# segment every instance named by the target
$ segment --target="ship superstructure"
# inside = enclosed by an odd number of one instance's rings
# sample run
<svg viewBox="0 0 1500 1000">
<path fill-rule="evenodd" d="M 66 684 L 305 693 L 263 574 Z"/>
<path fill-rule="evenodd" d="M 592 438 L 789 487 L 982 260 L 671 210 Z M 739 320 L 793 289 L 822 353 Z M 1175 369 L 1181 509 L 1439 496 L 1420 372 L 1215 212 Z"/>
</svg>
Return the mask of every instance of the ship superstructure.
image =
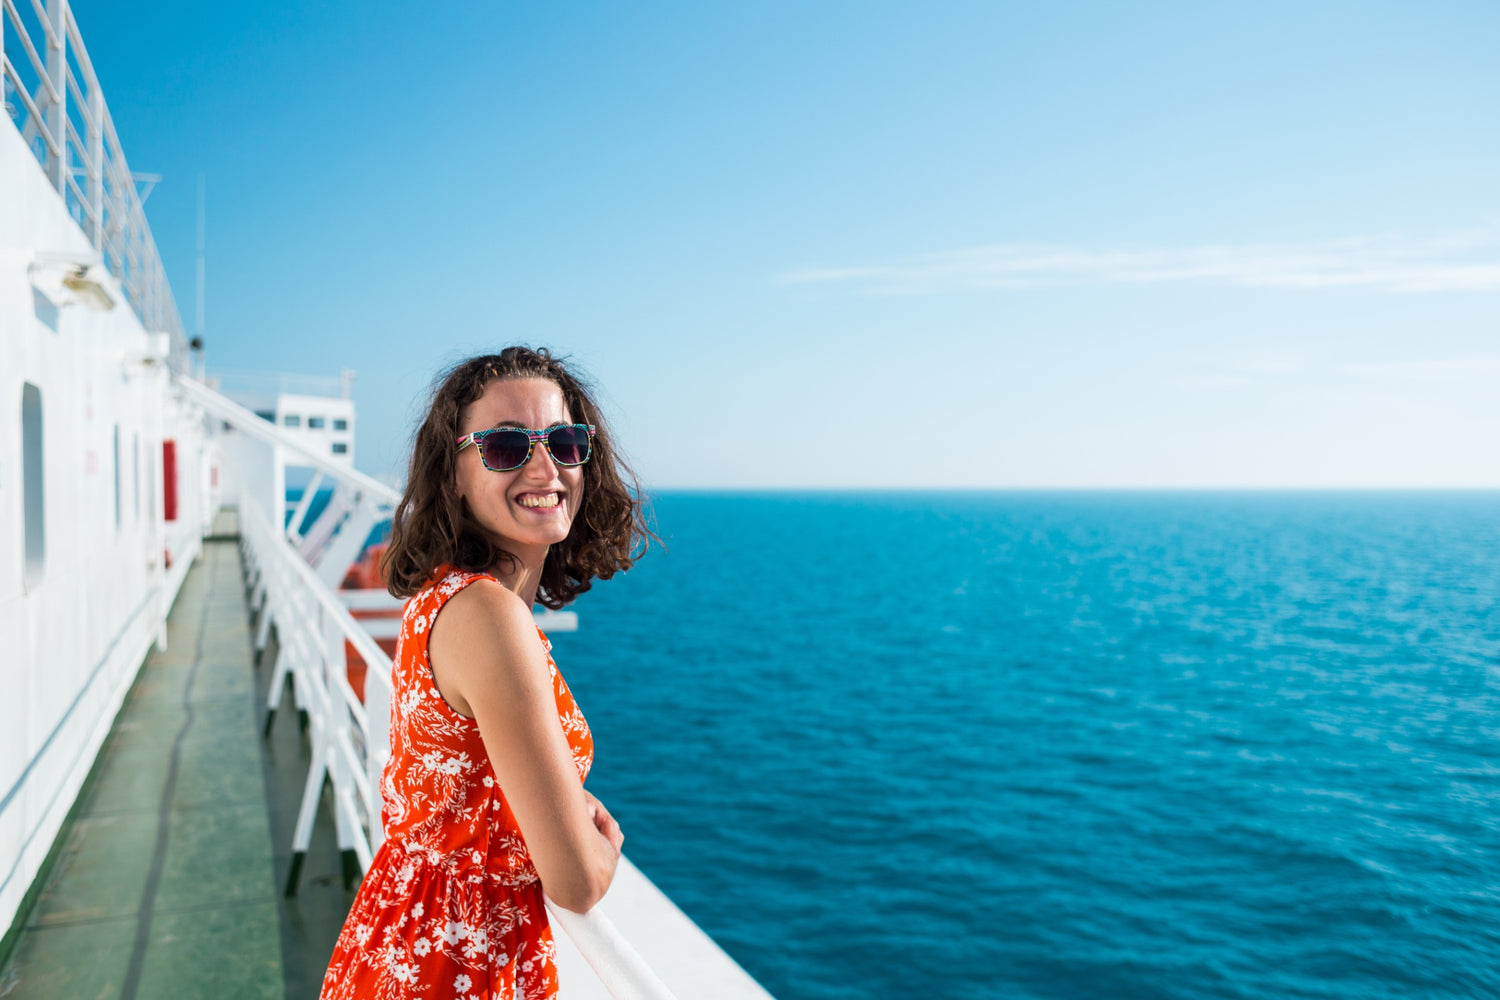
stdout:
<svg viewBox="0 0 1500 1000">
<path fill-rule="evenodd" d="M 335 379 L 272 373 L 215 372 L 206 382 L 212 388 L 281 429 L 290 438 L 352 466 L 355 460 L 355 410 L 351 396 L 356 372 L 346 369 Z"/>
<path fill-rule="evenodd" d="M 285 690 L 306 722 L 309 768 L 280 891 L 297 892 L 299 859 L 316 824 L 329 822 L 352 865 L 363 868 L 380 842 L 378 775 L 386 755 L 390 662 L 372 632 L 398 604 L 374 588 L 340 588 L 398 493 L 354 468 L 355 415 L 347 374 L 331 383 L 218 384 L 202 377 L 199 353 L 185 336 L 136 188 L 68 0 L 6 0 L 0 13 L 6 125 L 0 125 L 0 397 L 0 632 L 8 652 L 0 666 L 0 924 L 9 950 L 37 897 L 70 811 L 95 767 L 97 755 L 148 655 L 167 656 L 169 615 L 209 536 L 218 539 L 211 562 L 218 586 L 229 565 L 245 573 L 252 649 L 270 675 L 267 726 Z M 566 997 L 766 997 L 765 993 L 629 863 L 623 860 L 610 895 L 586 916 L 555 910 Z M 162 826 L 155 858 L 169 866 L 172 840 Z M 134 962 L 125 994 L 141 988 L 140 962 Z M 198 651 L 223 638 L 198 632 Z M 230 926 L 219 958 L 237 946 Z M 289 477 L 302 492 L 288 505 Z"/>
</svg>

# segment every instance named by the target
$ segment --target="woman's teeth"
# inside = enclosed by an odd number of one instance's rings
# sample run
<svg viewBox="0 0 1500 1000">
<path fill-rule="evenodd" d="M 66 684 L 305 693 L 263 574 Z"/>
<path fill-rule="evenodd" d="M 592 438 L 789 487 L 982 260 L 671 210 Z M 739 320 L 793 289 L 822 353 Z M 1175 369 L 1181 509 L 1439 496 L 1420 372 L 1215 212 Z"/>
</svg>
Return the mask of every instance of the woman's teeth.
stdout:
<svg viewBox="0 0 1500 1000">
<path fill-rule="evenodd" d="M 528 494 L 518 498 L 518 502 L 523 506 L 534 508 L 555 507 L 559 501 L 559 496 L 556 492 L 543 495 Z"/>
</svg>

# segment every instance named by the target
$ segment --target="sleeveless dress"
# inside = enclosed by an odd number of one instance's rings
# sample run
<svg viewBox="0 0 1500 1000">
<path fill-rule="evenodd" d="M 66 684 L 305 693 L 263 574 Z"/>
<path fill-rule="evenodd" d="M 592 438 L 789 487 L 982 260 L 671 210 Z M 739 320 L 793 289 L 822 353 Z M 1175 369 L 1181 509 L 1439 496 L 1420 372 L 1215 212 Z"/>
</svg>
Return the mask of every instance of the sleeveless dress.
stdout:
<svg viewBox="0 0 1500 1000">
<path fill-rule="evenodd" d="M 381 777 L 385 838 L 362 882 L 338 940 L 322 987 L 321 1000 L 459 1000 L 533 1000 L 557 997 L 555 949 L 546 916 L 541 885 L 516 822 L 490 766 L 477 723 L 453 710 L 436 689 L 428 654 L 428 632 L 444 604 L 467 585 L 490 575 L 446 569 L 405 605 L 393 670 L 389 760 Z M 592 736 L 551 656 L 551 645 L 541 630 L 560 720 L 582 782 L 592 764 Z"/>
</svg>

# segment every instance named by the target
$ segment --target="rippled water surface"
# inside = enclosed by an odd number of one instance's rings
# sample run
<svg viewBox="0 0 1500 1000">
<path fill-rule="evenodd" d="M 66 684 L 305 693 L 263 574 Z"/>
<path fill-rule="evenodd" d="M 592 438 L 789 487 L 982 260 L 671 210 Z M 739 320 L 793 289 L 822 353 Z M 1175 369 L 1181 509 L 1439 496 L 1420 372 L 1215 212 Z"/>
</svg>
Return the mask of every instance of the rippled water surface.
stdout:
<svg viewBox="0 0 1500 1000">
<path fill-rule="evenodd" d="M 778 998 L 1498 997 L 1500 986 L 1500 494 L 1018 494 L 668 495 L 656 500 L 657 521 L 671 548 L 580 599 L 581 632 L 556 637 L 556 655 L 594 729 L 599 753 L 590 786 L 620 818 L 632 859 Z"/>
</svg>

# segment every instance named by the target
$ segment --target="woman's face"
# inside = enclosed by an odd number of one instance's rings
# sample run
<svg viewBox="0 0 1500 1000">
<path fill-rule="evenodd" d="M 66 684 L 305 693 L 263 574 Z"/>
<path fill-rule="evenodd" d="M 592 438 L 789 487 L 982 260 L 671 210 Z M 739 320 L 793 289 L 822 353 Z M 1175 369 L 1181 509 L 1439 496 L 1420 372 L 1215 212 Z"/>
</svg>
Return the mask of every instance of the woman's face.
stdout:
<svg viewBox="0 0 1500 1000">
<path fill-rule="evenodd" d="M 484 467 L 478 448 L 468 444 L 458 455 L 455 485 L 478 523 L 507 543 L 506 548 L 521 559 L 545 557 L 546 547 L 566 539 L 582 498 L 583 468 L 557 466 L 544 444 L 535 442 L 528 462 L 519 469 L 495 473 Z M 558 386 L 553 381 L 535 378 L 492 380 L 481 397 L 461 412 L 459 432 L 463 434 L 503 426 L 543 430 L 573 421 Z"/>
</svg>

